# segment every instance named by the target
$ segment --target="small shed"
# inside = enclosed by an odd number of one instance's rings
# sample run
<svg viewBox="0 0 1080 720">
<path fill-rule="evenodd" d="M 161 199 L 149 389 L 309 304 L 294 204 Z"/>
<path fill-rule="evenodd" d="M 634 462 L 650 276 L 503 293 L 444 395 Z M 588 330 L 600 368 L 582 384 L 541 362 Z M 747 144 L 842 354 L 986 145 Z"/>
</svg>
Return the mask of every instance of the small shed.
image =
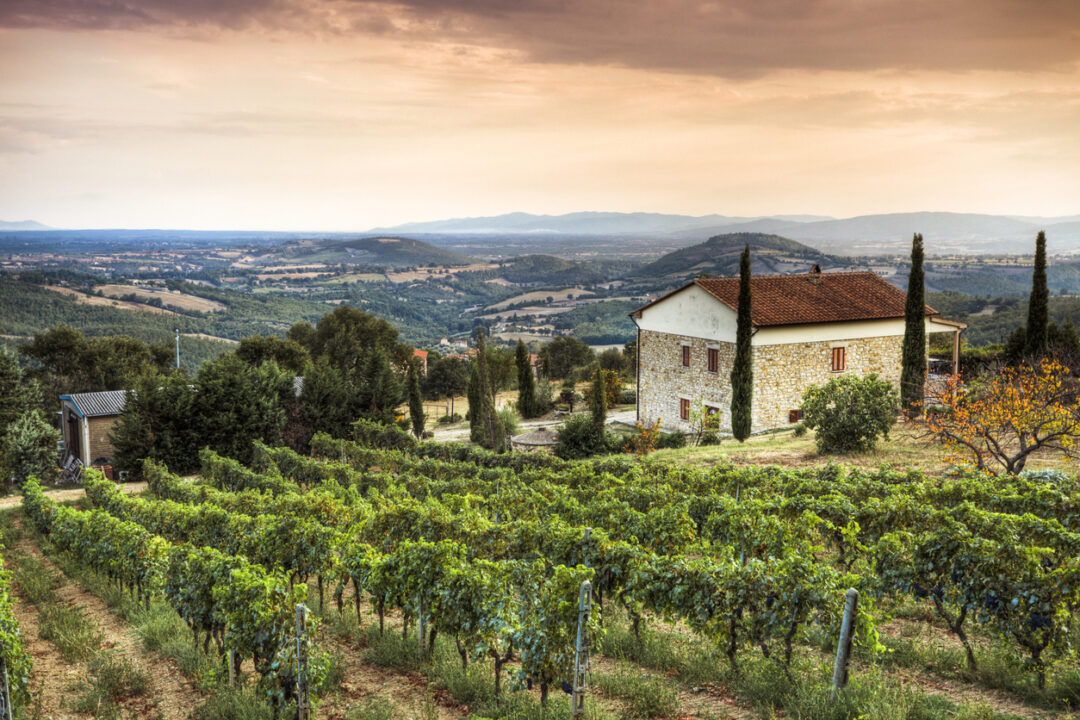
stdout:
<svg viewBox="0 0 1080 720">
<path fill-rule="evenodd" d="M 545 427 L 540 427 L 529 432 L 518 435 L 511 438 L 511 450 L 529 452 L 537 450 L 550 450 L 556 446 L 558 442 L 558 437 L 556 432 L 549 428 Z"/>
<path fill-rule="evenodd" d="M 124 406 L 127 390 L 80 393 L 60 396 L 61 406 L 61 421 L 65 451 L 63 466 L 67 466 L 72 458 L 77 459 L 84 466 L 112 464 L 114 449 L 109 437 Z"/>
</svg>

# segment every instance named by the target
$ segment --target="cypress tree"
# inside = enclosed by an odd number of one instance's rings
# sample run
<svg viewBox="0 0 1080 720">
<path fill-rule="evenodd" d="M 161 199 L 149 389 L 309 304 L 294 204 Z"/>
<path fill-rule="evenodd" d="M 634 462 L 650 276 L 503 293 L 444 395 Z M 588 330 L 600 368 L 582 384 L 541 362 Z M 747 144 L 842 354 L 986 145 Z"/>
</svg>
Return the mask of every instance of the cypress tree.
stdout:
<svg viewBox="0 0 1080 720">
<path fill-rule="evenodd" d="M 482 328 L 477 328 L 477 385 L 479 397 L 479 420 L 482 438 L 481 445 L 500 452 L 504 449 L 505 441 L 501 424 L 495 411 L 493 386 L 489 379 L 489 375 L 486 360 L 486 351 Z"/>
<path fill-rule="evenodd" d="M 596 432 L 596 437 L 602 440 L 604 436 L 604 428 L 606 424 L 606 402 L 607 396 L 605 379 L 603 370 L 599 364 L 597 364 L 591 391 L 591 404 L 590 408 L 593 425 Z"/>
<path fill-rule="evenodd" d="M 919 417 L 922 413 L 926 367 L 925 295 L 923 262 L 924 252 L 922 234 L 914 233 L 911 256 L 911 267 L 909 275 L 905 309 L 905 332 L 902 349 L 901 388 L 901 406 L 905 415 L 910 418 Z"/>
<path fill-rule="evenodd" d="M 742 442 L 749 436 L 751 430 L 752 412 L 753 376 L 751 353 L 752 322 L 751 317 L 751 280 L 750 251 L 748 243 L 740 257 L 739 289 L 737 309 L 737 327 L 735 356 L 730 377 L 732 389 L 731 406 L 731 418 L 732 432 L 735 438 Z"/>
<path fill-rule="evenodd" d="M 1048 293 L 1046 273 L 1046 239 L 1044 231 L 1040 231 L 1037 236 L 1032 283 L 1032 287 L 1029 304 L 1026 334 L 1026 354 L 1032 358 L 1036 358 L 1046 353 L 1048 336 Z"/>
<path fill-rule="evenodd" d="M 523 341 L 519 340 L 517 345 L 515 358 L 517 370 L 519 391 L 517 406 L 519 412 L 523 418 L 531 418 L 537 416 L 536 388 L 529 353 Z"/>
<path fill-rule="evenodd" d="M 481 443 L 483 436 L 481 418 L 481 403 L 480 382 L 478 368 L 478 362 L 473 360 L 466 391 L 469 408 L 467 414 L 470 427 L 470 439 L 474 442 Z"/>
<path fill-rule="evenodd" d="M 408 386 L 410 421 L 414 435 L 418 438 L 422 437 L 424 431 L 425 421 L 417 361 L 409 362 L 408 377 Z"/>
</svg>

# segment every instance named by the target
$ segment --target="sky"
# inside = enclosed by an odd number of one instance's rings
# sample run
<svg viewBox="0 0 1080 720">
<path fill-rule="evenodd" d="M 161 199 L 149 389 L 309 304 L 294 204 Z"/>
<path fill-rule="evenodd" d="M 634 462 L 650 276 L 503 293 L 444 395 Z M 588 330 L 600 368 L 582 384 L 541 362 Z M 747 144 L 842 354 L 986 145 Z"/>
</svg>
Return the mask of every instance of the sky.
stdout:
<svg viewBox="0 0 1080 720">
<path fill-rule="evenodd" d="M 1 0 L 0 5 L 0 220 L 32 219 L 57 227 L 125 227 L 351 231 L 406 222 L 513 212 L 637 211 L 748 216 L 805 213 L 837 216 L 925 210 L 1049 216 L 1080 214 L 1080 0 L 402 0 Z"/>
</svg>

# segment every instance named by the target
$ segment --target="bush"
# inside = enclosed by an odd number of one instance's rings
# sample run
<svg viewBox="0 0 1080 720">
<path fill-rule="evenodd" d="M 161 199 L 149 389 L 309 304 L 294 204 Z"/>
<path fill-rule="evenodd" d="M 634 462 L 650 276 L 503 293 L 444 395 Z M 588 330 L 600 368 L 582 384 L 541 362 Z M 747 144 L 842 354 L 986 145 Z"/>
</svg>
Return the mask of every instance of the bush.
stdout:
<svg viewBox="0 0 1080 720">
<path fill-rule="evenodd" d="M 899 411 L 899 397 L 893 385 L 876 374 L 859 377 L 852 374 L 845 374 L 832 379 L 823 386 L 812 386 L 804 392 L 802 401 L 803 423 L 806 428 L 815 430 L 817 450 L 821 454 L 865 451 L 873 448 L 879 436 L 886 437 Z"/>
<path fill-rule="evenodd" d="M 632 388 L 623 388 L 620 393 L 618 399 L 618 404 L 636 404 L 636 391 Z"/>
<path fill-rule="evenodd" d="M 517 414 L 511 405 L 507 405 L 497 411 L 498 418 L 504 433 L 513 436 L 519 433 L 520 426 Z"/>
<path fill-rule="evenodd" d="M 459 413 L 455 413 L 451 415 L 444 415 L 438 418 L 437 421 L 440 424 L 449 424 L 459 422 L 463 419 Z"/>
<path fill-rule="evenodd" d="M 806 425 L 801 422 L 793 426 L 793 437 L 802 437 L 806 434 L 807 430 Z"/>
<path fill-rule="evenodd" d="M 661 433 L 656 442 L 656 449 L 676 449 L 686 447 L 688 440 L 685 433 L 677 430 L 667 433 Z"/>
<path fill-rule="evenodd" d="M 590 415 L 586 413 L 572 414 L 558 429 L 558 443 L 555 448 L 555 454 L 562 459 L 581 459 L 608 451 L 608 444 L 605 437 L 598 433 Z"/>
<path fill-rule="evenodd" d="M 701 435 L 698 442 L 698 446 L 708 446 L 719 445 L 721 441 L 721 436 L 716 432 L 712 430 L 706 430 Z"/>
<path fill-rule="evenodd" d="M 382 449 L 411 451 L 415 449 L 418 443 L 415 437 L 409 432 L 407 423 L 388 425 L 362 418 L 353 423 L 355 441 L 365 446 Z"/>
</svg>

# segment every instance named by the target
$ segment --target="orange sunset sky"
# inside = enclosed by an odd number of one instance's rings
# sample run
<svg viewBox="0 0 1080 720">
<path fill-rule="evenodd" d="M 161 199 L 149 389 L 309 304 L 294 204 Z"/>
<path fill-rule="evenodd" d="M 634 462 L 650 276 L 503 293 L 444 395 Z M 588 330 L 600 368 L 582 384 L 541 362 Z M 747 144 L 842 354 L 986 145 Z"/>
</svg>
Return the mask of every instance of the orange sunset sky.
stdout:
<svg viewBox="0 0 1080 720">
<path fill-rule="evenodd" d="M 602 210 L 744 215 L 811 213 L 839 216 L 923 210 L 1059 216 L 1080 212 L 1080 0 L 734 0 L 730 1 L 498 0 L 379 2 L 348 0 L 4 0 L 0 4 L 0 219 L 32 219 L 58 227 L 158 227 L 208 229 L 355 230 L 401 222 L 519 211 L 543 213 Z"/>
</svg>

